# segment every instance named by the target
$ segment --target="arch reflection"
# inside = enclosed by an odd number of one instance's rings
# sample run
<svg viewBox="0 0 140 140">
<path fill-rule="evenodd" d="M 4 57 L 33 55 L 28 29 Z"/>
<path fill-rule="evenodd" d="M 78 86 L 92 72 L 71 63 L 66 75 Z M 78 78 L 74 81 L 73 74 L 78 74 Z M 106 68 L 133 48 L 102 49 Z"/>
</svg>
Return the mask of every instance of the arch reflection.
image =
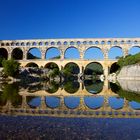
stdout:
<svg viewBox="0 0 140 140">
<path fill-rule="evenodd" d="M 60 98 L 56 97 L 46 97 L 45 102 L 46 100 L 46 105 L 51 108 L 55 108 L 59 106 L 60 106 Z"/>
<path fill-rule="evenodd" d="M 84 97 L 84 100 L 87 107 L 92 109 L 96 109 L 100 108 L 103 104 L 104 98 L 102 97 Z"/>
<path fill-rule="evenodd" d="M 65 104 L 68 108 L 73 109 L 79 106 L 80 100 L 80 98 L 78 97 L 66 97 L 65 96 L 64 101 Z"/>
<path fill-rule="evenodd" d="M 110 97 L 109 100 L 109 104 L 111 107 L 111 108 L 115 109 L 119 109 L 123 108 L 124 100 L 125 99 L 114 97 Z"/>
<path fill-rule="evenodd" d="M 35 108 L 40 106 L 41 102 L 41 98 L 40 97 L 32 96 L 28 96 L 27 99 L 27 103 L 31 108 Z"/>
</svg>

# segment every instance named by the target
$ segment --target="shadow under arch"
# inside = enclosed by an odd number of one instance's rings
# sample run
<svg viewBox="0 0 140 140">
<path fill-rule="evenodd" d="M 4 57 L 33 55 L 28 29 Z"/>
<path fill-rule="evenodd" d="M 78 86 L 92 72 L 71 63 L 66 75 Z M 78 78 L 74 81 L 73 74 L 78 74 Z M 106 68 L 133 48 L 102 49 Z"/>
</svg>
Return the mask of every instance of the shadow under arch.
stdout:
<svg viewBox="0 0 140 140">
<path fill-rule="evenodd" d="M 23 53 L 22 49 L 18 48 L 14 48 L 12 51 L 12 55 L 11 53 L 13 59 L 18 60 L 22 60 L 23 58 Z"/>
<path fill-rule="evenodd" d="M 103 74 L 103 68 L 102 64 L 101 64 L 98 62 L 92 62 L 88 64 L 87 64 L 84 71 L 84 74 L 88 75 L 97 74 Z"/>
<path fill-rule="evenodd" d="M 140 46 L 133 46 L 129 49 L 128 54 L 133 55 L 139 53 L 140 53 Z"/>
<path fill-rule="evenodd" d="M 123 52 L 124 54 L 122 47 L 118 46 L 112 46 L 108 52 L 108 58 L 111 59 L 116 59 L 114 60 L 118 59 L 123 56 Z"/>
<path fill-rule="evenodd" d="M 77 64 L 73 62 L 71 62 L 67 63 L 64 67 L 64 69 L 68 70 L 71 74 L 78 74 L 80 72 L 80 68 L 79 68 L 78 64 Z"/>
<path fill-rule="evenodd" d="M 85 88 L 87 91 L 88 92 L 93 94 L 97 94 L 101 92 L 103 89 L 103 83 L 100 79 L 100 77 L 103 73 L 103 67 L 100 63 L 96 62 L 92 62 L 86 65 L 88 66 L 85 67 L 84 74 L 84 84 Z"/>
<path fill-rule="evenodd" d="M 61 55 L 59 48 L 55 47 L 51 47 L 46 50 L 45 59 L 49 60 L 50 59 L 60 59 Z"/>
<path fill-rule="evenodd" d="M 27 59 L 41 59 L 41 53 L 40 49 L 36 47 L 33 47 L 29 49 L 27 53 Z"/>
<path fill-rule="evenodd" d="M 25 65 L 27 66 L 24 67 L 34 67 L 38 68 L 39 67 L 36 63 L 32 62 L 29 63 Z"/>
<path fill-rule="evenodd" d="M 59 71 L 59 66 L 54 62 L 47 62 L 49 63 L 45 64 L 44 68 L 47 68 L 51 70 L 55 68 L 57 68 Z"/>
<path fill-rule="evenodd" d="M 7 49 L 4 48 L 0 48 L 0 58 L 4 59 L 8 59 L 8 53 Z"/>
<path fill-rule="evenodd" d="M 72 47 L 68 47 L 65 51 L 64 54 L 64 58 L 67 59 L 79 59 L 80 57 L 80 53 L 78 49 L 79 48 L 77 48 L 73 46 L 70 46 Z"/>
<path fill-rule="evenodd" d="M 120 68 L 120 66 L 116 63 L 118 62 L 116 62 L 112 64 L 110 68 L 110 74 L 113 73 L 117 72 Z"/>
<path fill-rule="evenodd" d="M 101 49 L 102 48 L 100 48 L 96 46 L 92 46 L 88 48 L 84 51 L 84 59 L 90 59 L 103 60 L 104 59 L 104 55 Z"/>
<path fill-rule="evenodd" d="M 74 109 L 78 107 L 80 103 L 80 97 L 75 97 L 69 96 L 71 97 L 64 97 L 64 103 L 66 107 L 70 109 Z"/>
</svg>

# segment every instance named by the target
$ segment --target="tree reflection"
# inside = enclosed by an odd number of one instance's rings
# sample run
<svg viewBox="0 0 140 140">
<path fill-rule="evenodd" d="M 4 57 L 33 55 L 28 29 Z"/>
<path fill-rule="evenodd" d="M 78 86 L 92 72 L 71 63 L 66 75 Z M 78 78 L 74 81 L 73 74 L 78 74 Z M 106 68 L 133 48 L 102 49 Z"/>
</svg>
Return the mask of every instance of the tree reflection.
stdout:
<svg viewBox="0 0 140 140">
<path fill-rule="evenodd" d="M 18 94 L 19 89 L 18 84 L 14 83 L 15 84 L 6 84 L 4 85 L 2 90 L 4 91 L 0 94 L 0 103 L 1 105 L 5 105 L 7 101 L 10 101 L 14 107 L 19 107 L 17 106 L 21 105 L 22 101 L 22 97 Z"/>
<path fill-rule="evenodd" d="M 70 81 L 69 81 L 65 83 L 64 86 L 65 91 L 67 91 L 69 93 L 74 93 L 78 91 L 79 87 L 79 82 L 75 81 L 76 82 Z"/>
</svg>

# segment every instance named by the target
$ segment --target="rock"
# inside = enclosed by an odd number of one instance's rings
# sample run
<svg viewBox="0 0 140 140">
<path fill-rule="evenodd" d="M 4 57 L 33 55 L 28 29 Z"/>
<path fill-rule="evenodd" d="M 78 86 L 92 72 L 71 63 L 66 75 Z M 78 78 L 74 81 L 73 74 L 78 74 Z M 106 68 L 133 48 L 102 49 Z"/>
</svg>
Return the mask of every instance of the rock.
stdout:
<svg viewBox="0 0 140 140">
<path fill-rule="evenodd" d="M 124 66 L 121 70 L 117 77 L 118 81 L 119 79 L 134 80 L 140 80 L 140 64 L 134 64 L 136 65 L 132 65 Z"/>
</svg>

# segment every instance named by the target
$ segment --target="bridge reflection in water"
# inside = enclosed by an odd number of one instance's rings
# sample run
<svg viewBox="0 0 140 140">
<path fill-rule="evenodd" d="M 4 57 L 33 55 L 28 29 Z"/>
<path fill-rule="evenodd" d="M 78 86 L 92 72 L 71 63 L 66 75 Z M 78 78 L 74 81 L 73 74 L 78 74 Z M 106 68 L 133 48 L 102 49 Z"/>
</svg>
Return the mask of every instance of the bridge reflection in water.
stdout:
<svg viewBox="0 0 140 140">
<path fill-rule="evenodd" d="M 29 89 L 29 87 L 25 89 L 20 87 L 19 92 L 18 89 L 16 94 L 15 91 L 15 87 L 14 90 L 14 94 L 9 92 L 12 92 L 11 87 L 9 89 L 11 90 L 6 90 L 2 86 L 0 93 L 1 91 L 0 101 L 1 99 L 0 113 L 3 115 L 10 115 L 37 116 L 70 117 L 81 117 L 108 118 L 140 118 L 140 93 L 132 93 L 125 91 L 113 84 L 112 83 L 108 84 L 105 81 L 104 84 L 100 84 L 102 90 L 97 91 L 95 94 L 95 89 L 93 89 L 89 86 L 90 90 L 88 92 L 88 88 L 81 83 L 79 83 L 79 89 L 73 93 L 68 93 L 63 86 L 59 87 L 59 89 L 54 93 L 49 93 L 46 89 L 46 84 L 43 83 L 41 89 L 32 91 L 32 93 Z M 94 93 L 90 93 L 91 89 Z"/>
</svg>

